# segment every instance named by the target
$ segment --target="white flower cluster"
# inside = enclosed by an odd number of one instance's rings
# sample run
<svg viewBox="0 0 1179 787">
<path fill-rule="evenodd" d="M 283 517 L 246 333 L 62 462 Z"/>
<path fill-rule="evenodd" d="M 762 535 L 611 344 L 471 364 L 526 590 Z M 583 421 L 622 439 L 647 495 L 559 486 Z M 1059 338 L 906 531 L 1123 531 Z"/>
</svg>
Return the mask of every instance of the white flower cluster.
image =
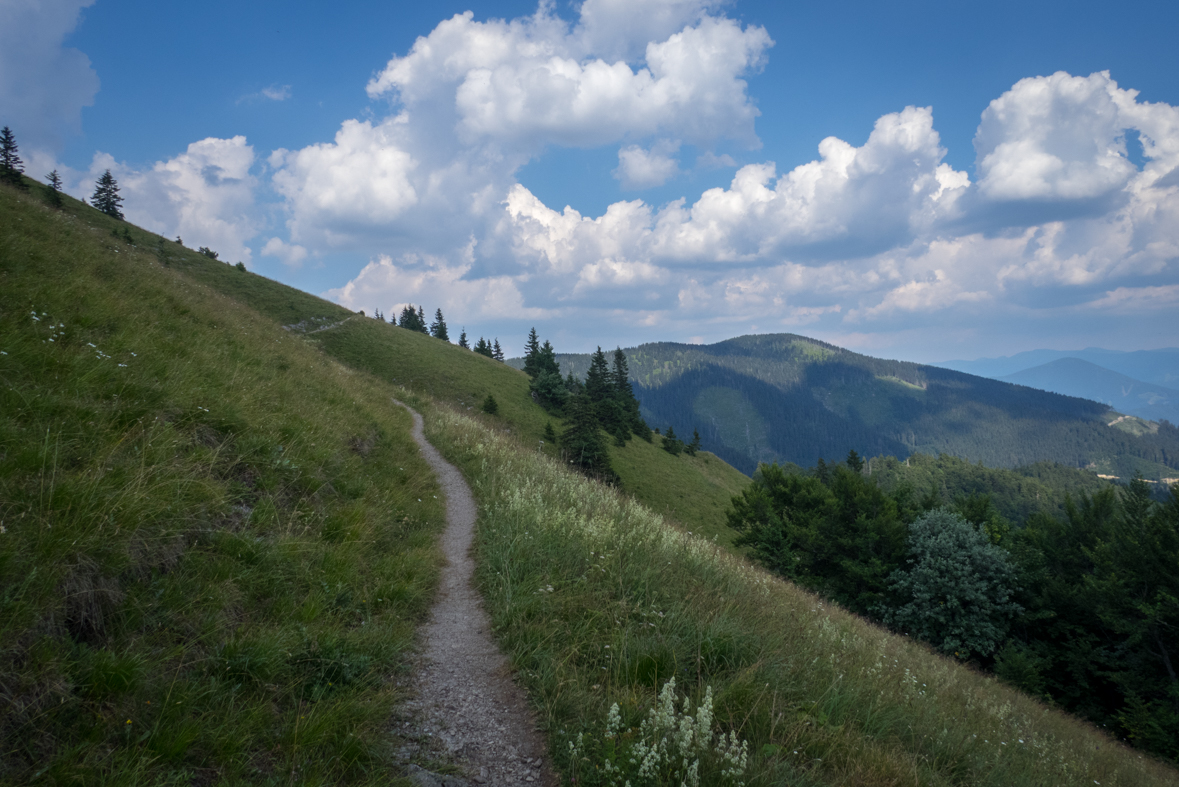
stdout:
<svg viewBox="0 0 1179 787">
<path fill-rule="evenodd" d="M 613 784 L 631 787 L 633 778 L 637 784 L 676 785 L 683 787 L 700 787 L 702 761 L 707 772 L 718 773 L 722 784 L 744 785 L 741 779 L 748 764 L 748 742 L 739 739 L 735 733 L 712 732 L 713 704 L 711 686 L 707 687 L 704 699 L 693 714 L 691 698 L 684 697 L 680 711 L 676 707 L 676 684 L 673 677 L 663 686 L 656 703 L 640 726 L 637 740 L 629 748 L 628 756 L 612 762 L 608 759 L 601 768 Z M 610 750 L 619 751 L 621 741 L 633 730 L 623 730 L 619 705 L 615 703 L 608 712 L 605 738 L 612 744 Z"/>
</svg>

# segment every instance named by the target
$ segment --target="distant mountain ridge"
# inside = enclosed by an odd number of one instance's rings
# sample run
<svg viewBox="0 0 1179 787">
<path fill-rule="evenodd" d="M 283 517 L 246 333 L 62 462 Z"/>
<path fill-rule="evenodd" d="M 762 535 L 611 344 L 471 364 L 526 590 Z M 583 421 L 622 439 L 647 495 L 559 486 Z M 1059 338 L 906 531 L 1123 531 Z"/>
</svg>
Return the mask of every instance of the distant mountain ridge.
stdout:
<svg viewBox="0 0 1179 787">
<path fill-rule="evenodd" d="M 810 466 L 818 459 L 843 459 L 851 449 L 865 455 L 949 454 L 995 467 L 1012 467 L 1048 460 L 1124 477 L 1139 471 L 1149 478 L 1172 476 L 1179 463 L 1179 430 L 1167 425 L 1133 434 L 1107 426 L 1109 406 L 1095 401 L 1047 392 L 935 366 L 873 358 L 797 334 L 742 336 L 712 345 L 657 343 L 626 349 L 632 378 L 646 418 L 655 427 L 673 426 L 679 435 L 699 429 L 705 446 L 738 468 L 751 473 L 761 461 L 788 461 Z M 558 355 L 562 371 L 584 377 L 589 354 Z"/>
<path fill-rule="evenodd" d="M 1063 394 L 1091 399 L 1110 405 L 1116 411 L 1150 420 L 1166 419 L 1175 424 L 1179 424 L 1179 391 L 1142 381 L 1076 357 L 1066 357 L 1000 378 L 1008 382 Z"/>
<path fill-rule="evenodd" d="M 969 360 L 952 360 L 931 364 L 939 367 L 996 379 L 1002 379 L 1013 374 L 1065 358 L 1076 358 L 1143 382 L 1179 389 L 1179 348 L 1168 348 L 1127 352 L 1090 347 L 1083 350 L 1068 351 L 1041 349 L 1023 352 L 1010 356 Z"/>
</svg>

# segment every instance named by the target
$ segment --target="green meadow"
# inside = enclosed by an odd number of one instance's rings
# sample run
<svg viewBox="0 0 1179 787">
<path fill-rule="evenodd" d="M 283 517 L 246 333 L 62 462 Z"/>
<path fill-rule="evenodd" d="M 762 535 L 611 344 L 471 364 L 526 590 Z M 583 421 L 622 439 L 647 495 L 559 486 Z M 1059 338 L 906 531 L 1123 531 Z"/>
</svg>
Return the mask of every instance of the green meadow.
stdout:
<svg viewBox="0 0 1179 787">
<path fill-rule="evenodd" d="M 699 783 L 778 785 L 1164 785 L 1179 782 L 1179 772 L 1042 703 L 857 618 L 755 568 L 732 550 L 723 510 L 749 479 L 708 453 L 677 457 L 639 439 L 609 450 L 621 486 L 609 488 L 574 473 L 542 439 L 546 424 L 562 422 L 532 402 L 525 374 L 460 348 L 374 320 L 213 260 L 67 199 L 62 210 L 48 208 L 36 183 L 26 193 L 0 187 L 0 720 L 0 782 L 7 784 L 408 784 L 391 722 L 440 568 L 442 500 L 409 435 L 410 416 L 389 401 L 396 395 L 424 412 L 429 438 L 463 471 L 480 501 L 476 575 L 499 638 L 538 714 L 554 762 L 568 784 L 641 783 L 634 755 L 660 691 L 674 678 L 677 707 L 690 698 L 700 727 L 723 733 L 744 756 L 740 772 L 716 750 L 699 750 Z M 479 412 L 488 393 L 500 403 L 496 417 Z M 646 783 L 672 783 L 666 770 L 645 772 Z"/>
</svg>

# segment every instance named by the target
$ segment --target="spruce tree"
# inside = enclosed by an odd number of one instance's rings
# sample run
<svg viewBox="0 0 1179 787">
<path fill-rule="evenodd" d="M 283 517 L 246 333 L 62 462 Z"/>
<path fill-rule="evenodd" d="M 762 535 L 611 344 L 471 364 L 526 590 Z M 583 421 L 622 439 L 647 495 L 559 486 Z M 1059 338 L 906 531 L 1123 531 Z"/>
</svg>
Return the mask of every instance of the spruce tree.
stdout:
<svg viewBox="0 0 1179 787">
<path fill-rule="evenodd" d="M 494 358 L 494 352 L 491 344 L 486 339 L 481 336 L 476 344 L 473 351 L 488 358 Z"/>
<path fill-rule="evenodd" d="M 22 175 L 24 170 L 23 163 L 18 155 L 18 147 L 13 134 L 8 126 L 4 126 L 0 133 L 0 181 L 8 183 L 19 188 L 25 187 Z"/>
<path fill-rule="evenodd" d="M 550 342 L 546 340 L 540 348 L 538 352 L 536 362 L 538 373 L 547 372 L 560 376 L 560 369 L 559 364 L 555 358 L 555 351 Z"/>
<path fill-rule="evenodd" d="M 615 476 L 609 462 L 607 449 L 600 432 L 598 418 L 593 405 L 583 393 L 570 398 L 568 426 L 559 438 L 564 457 L 572 464 L 589 474 L 604 477 L 612 481 Z"/>
<path fill-rule="evenodd" d="M 441 309 L 439 307 L 436 311 L 435 320 L 430 326 L 430 335 L 448 342 L 449 340 L 447 328 Z"/>
<path fill-rule="evenodd" d="M 56 170 L 54 170 L 46 176 L 48 183 L 47 200 L 51 206 L 60 208 L 63 204 L 61 194 L 62 181 Z"/>
<path fill-rule="evenodd" d="M 599 404 L 612 396 L 614 389 L 613 381 L 604 354 L 599 346 L 591 359 L 590 366 L 585 379 L 585 388 L 586 394 L 595 405 Z"/>
<path fill-rule="evenodd" d="M 614 394 L 622 411 L 625 425 L 629 431 L 641 436 L 650 442 L 650 430 L 640 412 L 640 403 L 635 396 L 633 388 L 629 380 L 629 371 L 626 357 L 621 348 L 616 348 L 613 359 L 613 372 L 612 377 L 614 388 Z"/>
<path fill-rule="evenodd" d="M 500 344 L 497 337 L 494 341 L 492 356 L 495 360 L 502 362 L 506 360 Z"/>
<path fill-rule="evenodd" d="M 662 439 L 663 444 L 662 446 L 664 450 L 673 455 L 679 455 L 684 449 L 684 443 L 676 437 L 673 427 L 669 425 L 667 430 Z"/>
<path fill-rule="evenodd" d="M 464 326 L 461 331 L 460 337 L 458 342 L 458 346 L 465 349 L 471 349 L 467 337 Z"/>
<path fill-rule="evenodd" d="M 539 359 L 540 345 L 537 333 L 534 326 L 530 331 L 525 346 L 523 371 L 531 378 L 535 379 L 539 372 L 537 365 Z"/>
<path fill-rule="evenodd" d="M 119 188 L 116 181 L 108 168 L 97 182 L 95 191 L 90 201 L 94 207 L 107 215 L 119 220 L 123 220 L 124 216 L 121 210 L 123 199 L 119 194 Z"/>
<path fill-rule="evenodd" d="M 417 330 L 424 334 L 429 334 L 429 327 L 426 321 L 423 307 L 419 304 L 417 312 Z"/>
<path fill-rule="evenodd" d="M 407 304 L 401 311 L 397 325 L 408 330 L 419 331 L 423 329 L 418 313 L 412 306 Z"/>
<path fill-rule="evenodd" d="M 684 449 L 687 454 L 694 457 L 701 446 L 701 439 L 697 429 L 693 429 L 693 439 Z"/>
</svg>

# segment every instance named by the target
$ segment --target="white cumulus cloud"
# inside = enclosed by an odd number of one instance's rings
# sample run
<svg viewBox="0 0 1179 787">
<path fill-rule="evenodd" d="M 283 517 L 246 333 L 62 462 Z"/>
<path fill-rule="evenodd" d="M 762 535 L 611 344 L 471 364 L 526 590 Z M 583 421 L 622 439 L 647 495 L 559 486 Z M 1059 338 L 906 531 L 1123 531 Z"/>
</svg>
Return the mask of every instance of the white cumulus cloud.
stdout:
<svg viewBox="0 0 1179 787">
<path fill-rule="evenodd" d="M 63 41 L 76 27 L 81 11 L 92 4 L 94 0 L 0 0 L 0 105 L 3 109 L 4 123 L 11 127 L 24 153 L 57 150 L 64 141 L 63 136 L 81 131 L 81 109 L 92 104 L 99 87 L 99 80 L 86 55 L 75 49 L 63 46 Z M 43 174 L 29 172 L 39 178 Z"/>
<path fill-rule="evenodd" d="M 247 243 L 258 231 L 254 195 L 257 180 L 249 173 L 254 163 L 254 151 L 242 135 L 227 139 L 209 138 L 190 144 L 185 152 L 166 161 L 157 162 L 149 169 L 139 170 L 116 161 L 107 154 L 96 154 L 89 173 L 91 182 L 109 168 L 118 182 L 124 201 L 123 208 L 128 220 L 167 237 L 180 235 L 188 247 L 206 246 L 218 252 L 221 260 L 251 262 L 252 256 Z"/>
</svg>

